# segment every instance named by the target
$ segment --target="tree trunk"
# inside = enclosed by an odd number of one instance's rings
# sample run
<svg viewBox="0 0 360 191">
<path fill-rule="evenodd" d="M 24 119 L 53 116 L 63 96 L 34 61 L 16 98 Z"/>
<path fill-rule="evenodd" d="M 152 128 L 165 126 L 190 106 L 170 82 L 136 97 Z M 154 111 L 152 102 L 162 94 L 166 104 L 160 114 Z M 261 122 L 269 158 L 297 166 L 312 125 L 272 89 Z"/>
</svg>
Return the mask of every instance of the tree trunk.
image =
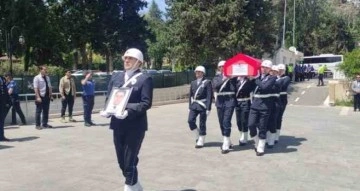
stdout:
<svg viewBox="0 0 360 191">
<path fill-rule="evenodd" d="M 79 62 L 79 56 L 77 55 L 79 55 L 77 50 L 73 53 L 74 59 L 74 61 L 73 70 L 77 70 Z"/>
<path fill-rule="evenodd" d="M 88 61 L 89 59 L 88 63 L 89 65 L 89 69 L 92 69 L 93 59 L 93 50 L 91 49 L 89 49 L 89 57 Z"/>
<path fill-rule="evenodd" d="M 30 64 L 30 56 L 31 52 L 30 51 L 30 47 L 28 47 L 25 49 L 24 64 L 24 71 L 27 72 L 28 72 L 28 71 Z"/>
<path fill-rule="evenodd" d="M 89 69 L 87 56 L 86 49 L 86 45 L 81 45 L 80 47 L 81 63 L 83 67 L 83 69 Z"/>
</svg>

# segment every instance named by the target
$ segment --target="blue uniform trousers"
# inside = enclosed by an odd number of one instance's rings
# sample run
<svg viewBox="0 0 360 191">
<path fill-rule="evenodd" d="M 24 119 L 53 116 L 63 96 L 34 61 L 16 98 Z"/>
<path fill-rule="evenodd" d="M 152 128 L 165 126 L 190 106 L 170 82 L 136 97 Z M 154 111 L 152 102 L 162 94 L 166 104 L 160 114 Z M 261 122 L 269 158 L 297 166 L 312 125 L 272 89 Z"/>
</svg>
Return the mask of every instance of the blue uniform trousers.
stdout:
<svg viewBox="0 0 360 191">
<path fill-rule="evenodd" d="M 120 167 L 125 178 L 125 184 L 130 185 L 135 185 L 138 181 L 138 176 L 137 165 L 139 160 L 138 156 L 141 146 L 143 140 L 145 136 L 145 129 L 128 128 L 124 129 L 125 128 L 113 128 L 113 134 L 114 142 L 118 163 Z"/>
<path fill-rule="evenodd" d="M 189 126 L 191 131 L 197 128 L 196 121 L 197 116 L 200 115 L 199 126 L 200 132 L 199 130 L 199 135 L 206 135 L 206 118 L 207 120 L 206 110 L 198 111 L 200 110 L 195 110 L 191 109 L 189 113 L 188 120 Z"/>
<path fill-rule="evenodd" d="M 281 108 L 281 104 L 275 101 L 269 116 L 268 125 L 268 126 L 267 130 L 271 132 L 269 133 L 276 133 L 276 130 L 278 126 L 279 115 Z"/>
<path fill-rule="evenodd" d="M 84 122 L 87 123 L 91 123 L 91 116 L 94 105 L 94 95 L 83 95 L 82 97 L 83 101 L 84 117 Z"/>
<path fill-rule="evenodd" d="M 250 136 L 253 137 L 257 135 L 258 134 L 259 138 L 262 139 L 266 139 L 267 126 L 270 114 L 270 111 L 268 110 L 259 110 L 251 108 L 250 110 L 249 117 L 248 126 L 250 130 Z M 259 131 L 260 132 L 257 132 L 257 127 Z"/>
<path fill-rule="evenodd" d="M 217 111 L 220 127 L 221 131 L 223 136 L 230 137 L 231 131 L 231 121 L 234 110 L 234 107 L 228 107 L 222 106 L 224 107 L 217 107 Z"/>
<path fill-rule="evenodd" d="M 249 101 L 239 101 L 235 109 L 237 122 L 238 130 L 242 132 L 248 132 L 248 121 L 250 109 L 251 102 Z"/>
<path fill-rule="evenodd" d="M 282 99 L 282 103 L 280 109 L 279 107 L 279 112 L 278 116 L 277 125 L 276 129 L 279 130 L 281 130 L 283 115 L 285 111 L 287 104 L 288 100 L 287 102 L 287 97 L 286 99 Z"/>
</svg>

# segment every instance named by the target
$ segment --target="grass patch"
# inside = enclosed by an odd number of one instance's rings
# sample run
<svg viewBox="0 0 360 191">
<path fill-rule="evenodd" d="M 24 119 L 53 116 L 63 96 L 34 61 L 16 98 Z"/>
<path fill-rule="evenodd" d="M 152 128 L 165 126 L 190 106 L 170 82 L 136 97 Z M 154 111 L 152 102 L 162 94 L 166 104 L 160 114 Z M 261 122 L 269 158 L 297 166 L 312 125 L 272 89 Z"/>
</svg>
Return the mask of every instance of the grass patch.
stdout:
<svg viewBox="0 0 360 191">
<path fill-rule="evenodd" d="M 335 106 L 343 106 L 352 107 L 353 105 L 353 99 L 349 100 L 336 100 L 335 102 Z"/>
</svg>

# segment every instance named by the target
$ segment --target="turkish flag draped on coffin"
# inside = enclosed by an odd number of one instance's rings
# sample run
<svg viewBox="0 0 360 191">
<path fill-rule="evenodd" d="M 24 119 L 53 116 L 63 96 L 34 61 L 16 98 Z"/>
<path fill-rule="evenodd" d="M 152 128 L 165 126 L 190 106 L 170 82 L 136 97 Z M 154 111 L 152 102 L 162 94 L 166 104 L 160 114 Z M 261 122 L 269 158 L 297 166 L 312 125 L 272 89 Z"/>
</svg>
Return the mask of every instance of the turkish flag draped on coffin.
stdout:
<svg viewBox="0 0 360 191">
<path fill-rule="evenodd" d="M 252 57 L 244 54 L 239 53 L 235 56 L 227 60 L 224 65 L 224 75 L 228 77 L 243 76 L 256 76 L 258 73 L 260 69 L 261 65 L 261 60 Z"/>
</svg>

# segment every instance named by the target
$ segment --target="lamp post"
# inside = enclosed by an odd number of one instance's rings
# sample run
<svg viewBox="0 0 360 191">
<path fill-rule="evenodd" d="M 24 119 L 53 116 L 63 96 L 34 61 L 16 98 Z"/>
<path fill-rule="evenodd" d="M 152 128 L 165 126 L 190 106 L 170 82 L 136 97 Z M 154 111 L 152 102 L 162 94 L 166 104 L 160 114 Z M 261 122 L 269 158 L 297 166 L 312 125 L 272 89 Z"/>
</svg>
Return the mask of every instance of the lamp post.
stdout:
<svg viewBox="0 0 360 191">
<path fill-rule="evenodd" d="M 10 67 L 10 72 L 11 76 L 13 74 L 12 59 L 12 44 L 13 30 L 16 28 L 20 28 L 17 26 L 13 26 L 10 31 L 9 40 L 9 51 Z M 19 42 L 22 46 L 25 42 L 25 39 L 22 34 L 21 36 L 20 34 L 19 38 Z"/>
</svg>

